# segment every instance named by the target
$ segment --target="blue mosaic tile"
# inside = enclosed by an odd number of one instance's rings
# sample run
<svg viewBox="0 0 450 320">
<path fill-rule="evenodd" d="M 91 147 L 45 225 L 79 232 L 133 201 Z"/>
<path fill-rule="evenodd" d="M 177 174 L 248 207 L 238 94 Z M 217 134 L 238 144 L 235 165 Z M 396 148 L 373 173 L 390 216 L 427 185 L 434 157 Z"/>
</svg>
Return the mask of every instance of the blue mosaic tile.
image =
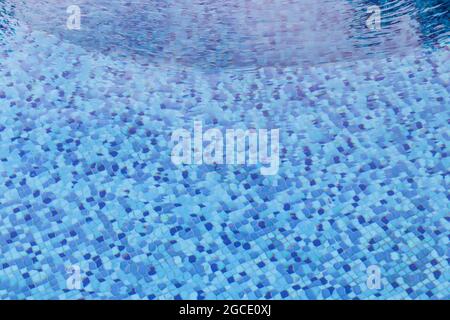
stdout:
<svg viewBox="0 0 450 320">
<path fill-rule="evenodd" d="M 143 1 L 82 1 L 86 15 L 80 32 L 64 29 L 68 0 L 30 10 L 31 4 L 0 0 L 0 299 L 449 299 L 449 123 L 449 83 L 448 4 L 440 1 L 407 1 L 396 18 L 381 26 L 392 32 L 364 38 L 363 27 L 345 25 L 347 17 L 359 22 L 369 1 L 332 0 L 340 17 L 316 1 L 266 1 L 271 11 L 251 0 L 252 14 L 232 0 L 218 4 L 212 18 L 197 0 L 162 5 L 156 9 Z M 172 164 L 170 136 L 175 129 L 193 127 L 194 121 L 202 121 L 204 128 L 280 128 L 280 164 L 278 174 L 264 177 L 257 166 Z M 304 32 L 292 39 L 292 32 L 305 25 L 314 29 L 313 21 L 294 18 L 306 9 L 323 14 L 322 27 L 329 27 L 326 17 L 335 17 L 336 29 L 347 36 L 328 47 L 309 47 L 317 36 L 329 41 L 325 31 Z M 258 24 L 258 15 L 278 23 L 273 29 Z M 386 1 L 375 1 L 386 12 L 393 10 Z M 94 15 L 102 3 L 109 15 Z M 216 27 L 222 23 L 237 23 L 240 28 Z M 251 42 L 267 36 L 267 43 Z M 227 6 L 243 9 L 228 13 Z M 249 19 L 246 24 L 237 18 L 243 16 Z M 289 15 L 283 6 L 293 6 Z M 146 9 L 155 13 L 147 19 Z M 306 47 L 295 47 L 296 40 Z"/>
</svg>

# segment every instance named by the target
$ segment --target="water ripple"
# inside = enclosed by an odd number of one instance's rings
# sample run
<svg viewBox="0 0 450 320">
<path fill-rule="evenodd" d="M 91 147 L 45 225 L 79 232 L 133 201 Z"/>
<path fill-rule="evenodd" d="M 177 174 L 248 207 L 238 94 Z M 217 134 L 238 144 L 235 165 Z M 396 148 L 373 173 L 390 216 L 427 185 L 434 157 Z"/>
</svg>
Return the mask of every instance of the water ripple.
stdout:
<svg viewBox="0 0 450 320">
<path fill-rule="evenodd" d="M 126 54 L 133 53 L 147 57 L 155 62 L 173 63 L 198 66 L 209 69 L 311 64 L 364 58 L 369 56 L 393 54 L 421 46 L 437 46 L 448 45 L 449 33 L 449 0 L 422 1 L 414 0 L 377 1 L 349 0 L 282 0 L 278 1 L 264 0 L 225 0 L 221 1 L 203 0 L 153 1 L 83 0 L 78 2 L 82 12 L 82 31 L 67 30 L 65 25 L 67 17 L 66 9 L 73 1 L 26 0 L 17 2 L 18 19 L 33 30 L 45 31 L 89 49 Z M 371 31 L 365 26 L 368 16 L 367 7 L 377 4 L 381 10 L 381 30 Z M 0 35 L 9 29 L 7 21 L 2 23 Z M 0 0 L 3 8 L 11 1 Z M 12 12 L 2 9 L 2 16 Z"/>
</svg>

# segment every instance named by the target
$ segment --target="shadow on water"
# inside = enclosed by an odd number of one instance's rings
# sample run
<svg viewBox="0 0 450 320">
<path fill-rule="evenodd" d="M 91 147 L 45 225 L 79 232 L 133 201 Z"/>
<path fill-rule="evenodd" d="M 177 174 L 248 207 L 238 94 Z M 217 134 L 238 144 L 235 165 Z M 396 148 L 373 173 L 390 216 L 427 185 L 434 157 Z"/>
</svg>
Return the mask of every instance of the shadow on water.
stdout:
<svg viewBox="0 0 450 320">
<path fill-rule="evenodd" d="M 409 7 L 412 9 L 409 13 L 418 21 L 421 38 L 421 43 L 426 46 L 447 45 L 449 44 L 450 20 L 450 0 L 417 0 L 409 1 L 375 0 L 364 1 L 369 5 L 377 5 L 381 7 L 386 14 L 386 18 L 383 23 L 386 24 L 396 24 L 396 19 L 395 18 L 399 13 L 400 7 L 406 8 Z"/>
<path fill-rule="evenodd" d="M 23 0 L 16 2 L 18 20 L 28 25 L 32 30 L 44 31 L 89 50 L 93 50 L 108 54 L 139 55 L 154 63 L 187 65 L 209 70 L 229 68 L 233 69 L 269 66 L 288 66 L 360 59 L 376 55 L 383 56 L 404 52 L 420 46 L 439 46 L 448 43 L 449 29 L 448 19 L 450 5 L 448 0 L 419 1 L 415 0 L 374 1 L 358 0 L 282 0 L 278 1 L 262 0 L 221 0 L 136 1 L 114 0 L 81 0 L 77 2 L 81 9 L 81 30 L 68 30 L 65 24 L 69 15 L 65 10 L 74 2 L 70 0 Z M 4 18 L 14 12 L 11 0 L 0 0 L 2 17 L 0 38 L 11 35 L 15 24 L 7 25 L 13 19 Z M 372 5 L 379 5 L 382 11 L 382 30 L 371 31 L 365 26 L 368 15 L 367 8 Z"/>
</svg>

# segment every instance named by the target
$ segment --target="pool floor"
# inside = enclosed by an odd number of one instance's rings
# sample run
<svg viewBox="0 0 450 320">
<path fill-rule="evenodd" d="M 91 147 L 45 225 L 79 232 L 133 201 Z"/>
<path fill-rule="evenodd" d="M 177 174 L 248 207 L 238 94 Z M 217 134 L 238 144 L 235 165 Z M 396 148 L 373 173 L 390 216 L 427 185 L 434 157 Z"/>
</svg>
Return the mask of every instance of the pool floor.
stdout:
<svg viewBox="0 0 450 320">
<path fill-rule="evenodd" d="M 449 137 L 449 48 L 434 50 L 418 47 L 390 55 L 302 66 L 263 66 L 259 68 L 207 72 L 196 65 L 151 64 L 140 54 L 106 54 L 22 24 L 0 49 L 0 299 L 449 299 Z M 204 128 L 280 128 L 280 163 L 277 175 L 261 176 L 259 165 L 174 165 L 171 160 L 171 133 L 178 128 L 192 129 L 194 121 L 202 121 Z"/>
</svg>

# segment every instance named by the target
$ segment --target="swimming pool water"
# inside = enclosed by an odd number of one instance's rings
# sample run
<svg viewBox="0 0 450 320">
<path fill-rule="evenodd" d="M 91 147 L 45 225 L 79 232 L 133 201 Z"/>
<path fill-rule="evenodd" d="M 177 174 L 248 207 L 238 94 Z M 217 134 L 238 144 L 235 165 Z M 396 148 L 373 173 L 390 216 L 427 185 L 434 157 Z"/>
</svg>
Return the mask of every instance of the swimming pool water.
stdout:
<svg viewBox="0 0 450 320">
<path fill-rule="evenodd" d="M 449 299 L 449 278 L 449 98 L 448 1 L 236 1 L 77 1 L 82 11 L 81 30 L 68 30 L 65 26 L 69 1 L 22 1 L 0 0 L 0 299 Z M 280 130 L 280 165 L 277 175 L 263 176 L 258 166 L 226 165 L 174 165 L 171 160 L 171 133 L 178 128 L 192 130 L 194 121 L 202 121 L 204 128 L 263 128 Z M 367 7 L 375 4 L 382 8 L 382 28 L 377 32 L 366 30 Z M 380 287 L 368 286 L 372 269 L 380 272 Z M 75 275 L 82 282 L 72 287 Z"/>
</svg>

